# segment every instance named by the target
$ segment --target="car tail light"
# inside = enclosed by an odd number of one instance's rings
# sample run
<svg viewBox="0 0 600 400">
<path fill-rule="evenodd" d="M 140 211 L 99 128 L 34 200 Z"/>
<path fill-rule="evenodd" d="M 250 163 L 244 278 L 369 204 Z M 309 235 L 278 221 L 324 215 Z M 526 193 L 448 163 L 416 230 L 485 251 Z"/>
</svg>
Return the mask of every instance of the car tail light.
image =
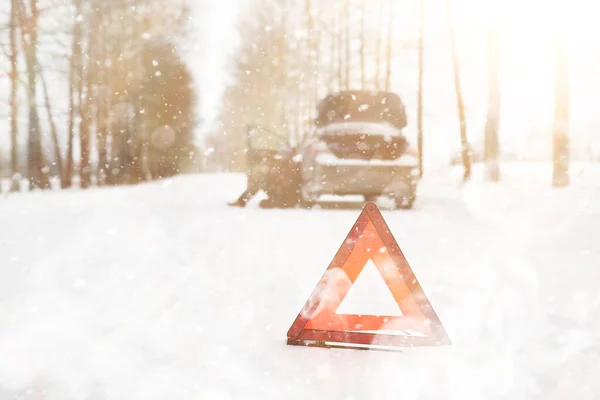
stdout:
<svg viewBox="0 0 600 400">
<path fill-rule="evenodd" d="M 411 155 L 412 156 L 417 157 L 419 156 L 419 152 L 414 147 L 410 146 L 409 146 L 406 151 L 405 154 Z"/>
</svg>

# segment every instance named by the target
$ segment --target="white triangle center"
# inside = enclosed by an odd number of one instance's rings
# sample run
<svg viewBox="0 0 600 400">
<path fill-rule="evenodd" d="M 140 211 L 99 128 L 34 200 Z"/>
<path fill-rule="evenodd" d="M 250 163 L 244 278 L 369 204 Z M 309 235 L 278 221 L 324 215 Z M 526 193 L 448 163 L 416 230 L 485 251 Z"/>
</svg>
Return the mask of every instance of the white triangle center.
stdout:
<svg viewBox="0 0 600 400">
<path fill-rule="evenodd" d="M 391 316 L 403 316 L 391 292 L 377 268 L 371 259 L 369 259 L 348 292 L 336 311 L 336 314 L 378 315 Z"/>
</svg>

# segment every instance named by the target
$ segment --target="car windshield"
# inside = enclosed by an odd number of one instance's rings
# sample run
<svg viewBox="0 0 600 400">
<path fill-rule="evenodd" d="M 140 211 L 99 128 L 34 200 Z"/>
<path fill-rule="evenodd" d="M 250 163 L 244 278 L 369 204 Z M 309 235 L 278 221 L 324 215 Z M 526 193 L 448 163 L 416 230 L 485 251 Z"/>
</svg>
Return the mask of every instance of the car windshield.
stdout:
<svg viewBox="0 0 600 400">
<path fill-rule="evenodd" d="M 329 96 L 320 103 L 318 109 L 317 126 L 324 126 L 332 124 L 347 122 L 367 122 L 378 123 L 385 122 L 391 125 L 397 129 L 403 129 L 406 125 L 406 116 L 404 106 L 399 96 L 392 93 L 380 92 L 354 91 L 348 91 Z"/>
</svg>

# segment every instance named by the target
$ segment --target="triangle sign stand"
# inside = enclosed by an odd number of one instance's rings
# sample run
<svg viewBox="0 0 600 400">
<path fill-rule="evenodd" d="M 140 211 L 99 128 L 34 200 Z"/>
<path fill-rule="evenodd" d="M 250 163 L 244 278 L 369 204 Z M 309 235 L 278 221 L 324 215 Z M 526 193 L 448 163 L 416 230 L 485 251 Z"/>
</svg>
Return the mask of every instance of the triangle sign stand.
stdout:
<svg viewBox="0 0 600 400">
<path fill-rule="evenodd" d="M 405 347 L 450 345 L 451 343 L 446 331 L 425 294 L 376 205 L 370 202 L 365 207 L 329 266 L 287 333 L 287 344 L 329 348 L 334 347 L 385 350 L 400 350 Z M 373 262 L 394 298 L 400 310 L 401 316 L 341 314 L 336 312 L 360 273 L 369 261 Z"/>
</svg>

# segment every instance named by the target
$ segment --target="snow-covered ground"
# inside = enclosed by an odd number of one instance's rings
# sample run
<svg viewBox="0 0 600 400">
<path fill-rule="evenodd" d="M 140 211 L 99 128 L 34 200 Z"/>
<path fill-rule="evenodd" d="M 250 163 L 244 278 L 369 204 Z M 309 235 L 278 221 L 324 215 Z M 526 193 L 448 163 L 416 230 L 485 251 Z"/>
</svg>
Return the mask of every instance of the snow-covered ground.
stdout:
<svg viewBox="0 0 600 400">
<path fill-rule="evenodd" d="M 344 204 L 313 210 L 262 210 L 254 203 L 245 210 L 225 205 L 239 194 L 245 184 L 244 176 L 219 174 L 191 175 L 140 186 L 67 192 L 22 193 L 0 197 L 0 399 L 112 400 L 255 399 L 596 399 L 600 397 L 600 228 L 600 165 L 573 165 L 571 187 L 552 190 L 550 165 L 503 165 L 503 183 L 484 184 L 478 169 L 472 183 L 460 185 L 460 171 L 431 171 L 421 185 L 414 211 L 388 210 L 382 202 L 382 213 L 453 341 L 452 347 L 407 349 L 404 353 L 306 348 L 285 345 L 288 329 L 360 212 L 360 205 Z"/>
</svg>

